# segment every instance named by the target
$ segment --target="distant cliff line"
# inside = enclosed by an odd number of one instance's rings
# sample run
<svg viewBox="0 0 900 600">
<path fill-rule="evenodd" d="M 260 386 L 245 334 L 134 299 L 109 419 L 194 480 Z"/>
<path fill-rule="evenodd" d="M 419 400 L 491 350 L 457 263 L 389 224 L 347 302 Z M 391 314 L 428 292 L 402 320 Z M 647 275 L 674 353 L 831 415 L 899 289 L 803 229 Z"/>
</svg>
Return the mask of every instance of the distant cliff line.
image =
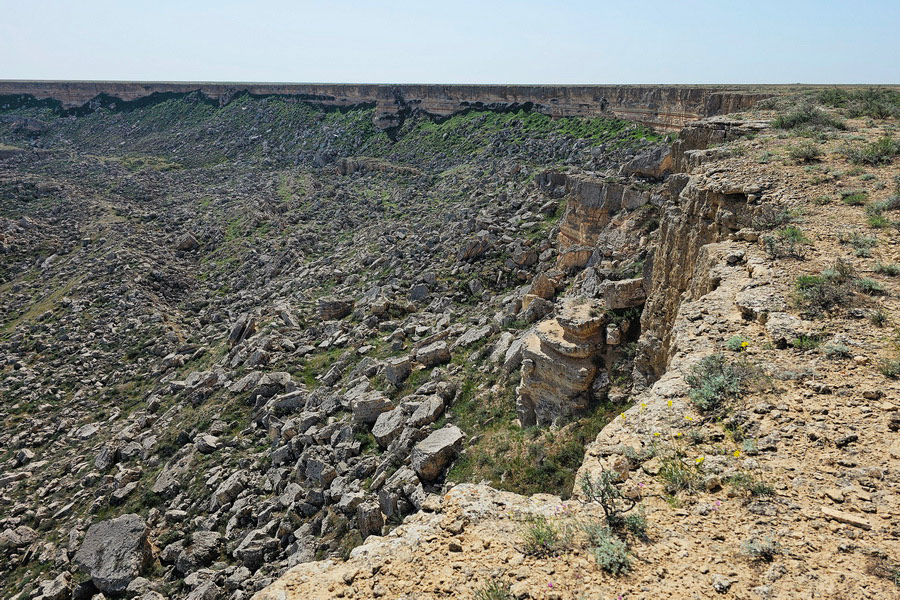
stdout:
<svg viewBox="0 0 900 600">
<path fill-rule="evenodd" d="M 400 126 L 405 117 L 417 111 L 441 118 L 472 109 L 499 110 L 530 109 L 554 116 L 597 116 L 605 114 L 638 122 L 659 129 L 674 130 L 698 118 L 747 110 L 761 100 L 773 96 L 773 91 L 743 86 L 595 85 L 438 85 L 231 83 L 178 82 L 30 81 L 0 81 L 0 107 L 31 99 L 51 102 L 64 111 L 90 111 L 105 105 L 120 109 L 126 104 L 198 92 L 222 106 L 239 94 L 246 93 L 259 97 L 272 96 L 292 97 L 320 106 L 346 108 L 357 106 L 375 106 L 375 125 L 386 130 Z"/>
</svg>

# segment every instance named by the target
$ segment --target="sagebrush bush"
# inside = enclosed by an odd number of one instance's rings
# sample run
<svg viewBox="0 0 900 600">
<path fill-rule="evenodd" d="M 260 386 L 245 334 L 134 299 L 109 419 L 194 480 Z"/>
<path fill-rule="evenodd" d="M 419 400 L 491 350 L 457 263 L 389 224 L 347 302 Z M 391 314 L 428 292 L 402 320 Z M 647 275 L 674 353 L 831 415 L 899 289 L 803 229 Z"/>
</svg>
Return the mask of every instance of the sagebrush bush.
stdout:
<svg viewBox="0 0 900 600">
<path fill-rule="evenodd" d="M 691 388 L 688 395 L 697 407 L 704 412 L 714 412 L 722 408 L 726 400 L 739 397 L 745 393 L 749 382 L 754 376 L 754 370 L 750 364 L 743 360 L 729 361 L 721 354 L 716 354 L 706 357 L 693 366 L 685 380 Z"/>
<path fill-rule="evenodd" d="M 763 538 L 751 538 L 743 542 L 741 546 L 742 553 L 754 559 L 769 562 L 776 556 L 782 552 L 781 544 L 770 536 Z"/>
<path fill-rule="evenodd" d="M 900 264 L 894 263 L 875 263 L 874 271 L 879 274 L 893 277 L 900 276 Z"/>
<path fill-rule="evenodd" d="M 900 155 L 900 141 L 895 140 L 889 136 L 885 136 L 873 142 L 859 146 L 847 146 L 842 150 L 847 159 L 856 164 L 863 164 L 876 165 L 890 163 L 896 156 Z"/>
<path fill-rule="evenodd" d="M 598 566 L 610 573 L 615 575 L 623 573 L 629 570 L 631 565 L 627 544 L 609 528 L 598 523 L 585 526 L 584 530 L 588 535 L 591 551 Z"/>
<path fill-rule="evenodd" d="M 814 128 L 822 128 L 845 129 L 846 125 L 841 120 L 834 117 L 810 103 L 806 103 L 795 110 L 777 117 L 773 123 L 776 128 L 783 129 L 795 129 L 803 127 Z"/>
<path fill-rule="evenodd" d="M 795 281 L 795 303 L 805 317 L 817 317 L 837 306 L 848 303 L 853 293 L 851 282 L 853 271 L 851 266 L 844 261 L 838 260 L 831 268 L 824 271 L 819 275 L 805 275 L 798 277 Z"/>
<path fill-rule="evenodd" d="M 815 142 L 809 141 L 803 141 L 796 145 L 788 146 L 787 151 L 789 158 L 799 163 L 811 162 L 820 159 L 823 153 L 820 147 Z"/>
<path fill-rule="evenodd" d="M 667 494 L 674 495 L 682 491 L 690 493 L 699 490 L 701 486 L 701 478 L 696 464 L 686 464 L 678 454 L 667 457 L 662 460 L 659 473 L 660 477 L 665 481 L 664 488 Z"/>
</svg>

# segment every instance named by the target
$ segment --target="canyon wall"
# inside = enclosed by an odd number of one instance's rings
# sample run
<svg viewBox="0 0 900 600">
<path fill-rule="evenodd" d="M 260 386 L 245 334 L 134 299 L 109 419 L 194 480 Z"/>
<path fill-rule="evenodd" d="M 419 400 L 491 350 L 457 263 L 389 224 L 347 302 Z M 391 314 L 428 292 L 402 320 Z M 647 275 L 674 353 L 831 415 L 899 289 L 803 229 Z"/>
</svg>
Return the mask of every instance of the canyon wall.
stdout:
<svg viewBox="0 0 900 600">
<path fill-rule="evenodd" d="M 199 92 L 221 104 L 227 103 L 237 94 L 245 92 L 255 96 L 285 96 L 328 107 L 375 105 L 375 123 L 384 130 L 399 126 L 406 115 L 419 111 L 443 118 L 469 109 L 486 109 L 503 110 L 528 107 L 553 116 L 591 116 L 609 114 L 659 128 L 675 130 L 698 118 L 746 110 L 762 99 L 772 96 L 769 92 L 738 86 L 585 85 L 581 86 L 495 85 L 421 85 L 258 83 L 50 81 L 0 81 L 0 105 L 25 97 L 58 102 L 61 109 L 95 108 L 117 99 L 125 102 Z"/>
</svg>

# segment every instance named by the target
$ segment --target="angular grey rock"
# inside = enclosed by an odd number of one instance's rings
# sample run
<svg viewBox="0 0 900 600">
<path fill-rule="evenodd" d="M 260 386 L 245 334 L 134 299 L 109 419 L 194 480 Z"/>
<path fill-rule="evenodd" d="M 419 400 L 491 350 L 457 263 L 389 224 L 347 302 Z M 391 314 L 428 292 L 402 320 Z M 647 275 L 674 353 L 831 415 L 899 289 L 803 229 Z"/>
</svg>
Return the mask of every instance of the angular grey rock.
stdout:
<svg viewBox="0 0 900 600">
<path fill-rule="evenodd" d="M 375 423 L 379 415 L 394 408 L 392 400 L 380 392 L 376 391 L 369 391 L 353 397 L 350 402 L 350 407 L 352 414 L 352 419 L 354 423 L 367 425 Z"/>
<path fill-rule="evenodd" d="M 0 550 L 10 548 L 19 548 L 27 546 L 37 539 L 37 532 L 25 525 L 14 528 L 9 528 L 0 533 Z"/>
<path fill-rule="evenodd" d="M 178 238 L 175 243 L 176 250 L 183 251 L 188 251 L 201 247 L 195 236 L 192 233 L 188 232 Z"/>
<path fill-rule="evenodd" d="M 139 575 L 152 557 L 148 537 L 149 530 L 143 518 L 135 514 L 127 514 L 113 519 L 93 524 L 88 530 L 82 543 L 75 556 L 74 561 L 84 573 L 88 574 L 97 588 L 104 593 L 117 594 L 125 591 L 129 583 Z"/>
<path fill-rule="evenodd" d="M 357 520 L 361 536 L 364 538 L 370 535 L 380 535 L 384 522 L 380 506 L 377 502 L 363 503 L 357 507 Z"/>
<path fill-rule="evenodd" d="M 646 295 L 643 278 L 630 279 L 615 281 L 606 281 L 598 286 L 597 297 L 605 300 L 606 304 L 606 308 L 614 310 L 639 306 L 643 304 L 646 300 Z"/>
<path fill-rule="evenodd" d="M 398 407 L 392 410 L 383 413 L 379 415 L 372 429 L 372 433 L 381 448 L 385 448 L 400 435 L 405 425 L 406 419 L 402 409 Z"/>
<path fill-rule="evenodd" d="M 219 439 L 215 436 L 207 434 L 198 436 L 195 442 L 198 451 L 203 454 L 210 454 L 219 449 Z"/>
<path fill-rule="evenodd" d="M 432 433 L 414 447 L 410 455 L 411 465 L 420 478 L 427 482 L 433 481 L 439 477 L 446 466 L 457 454 L 465 437 L 464 433 L 456 426 L 448 425 Z"/>
<path fill-rule="evenodd" d="M 197 531 L 192 534 L 190 545 L 180 552 L 175 562 L 176 569 L 183 574 L 188 574 L 208 565 L 215 559 L 222 542 L 222 536 L 216 531 Z"/>
<path fill-rule="evenodd" d="M 451 350 L 458 348 L 469 346 L 482 340 L 490 336 L 492 332 L 492 328 L 488 325 L 480 327 L 470 328 L 453 343 Z"/>
<path fill-rule="evenodd" d="M 318 303 L 318 308 L 320 316 L 323 320 L 337 320 L 342 319 L 351 313 L 355 302 L 351 299 L 335 298 L 328 297 L 326 298 L 321 298 Z"/>
<path fill-rule="evenodd" d="M 218 486 L 210 499 L 210 510 L 214 511 L 220 507 L 228 505 L 235 500 L 240 493 L 244 490 L 246 482 L 246 473 L 241 470 L 235 472 Z"/>
<path fill-rule="evenodd" d="M 438 341 L 421 348 L 416 352 L 416 360 L 427 367 L 432 367 L 440 364 L 444 364 L 449 362 L 451 358 L 447 343 L 443 341 Z"/>
<path fill-rule="evenodd" d="M 399 387 L 406 379 L 409 375 L 411 371 L 411 361 L 409 357 L 405 356 L 387 360 L 384 365 L 383 370 L 383 374 L 386 381 L 392 385 Z"/>
<path fill-rule="evenodd" d="M 435 422 L 444 409 L 444 400 L 439 396 L 435 395 L 431 395 L 421 402 L 409 419 L 409 424 L 414 427 L 420 427 Z"/>
</svg>

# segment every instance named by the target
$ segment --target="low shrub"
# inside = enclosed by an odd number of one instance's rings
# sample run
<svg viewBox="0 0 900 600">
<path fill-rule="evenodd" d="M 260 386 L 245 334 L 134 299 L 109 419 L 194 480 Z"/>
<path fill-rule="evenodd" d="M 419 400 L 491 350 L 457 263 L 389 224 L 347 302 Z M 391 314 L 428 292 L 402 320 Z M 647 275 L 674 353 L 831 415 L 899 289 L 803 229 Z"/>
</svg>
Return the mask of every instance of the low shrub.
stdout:
<svg viewBox="0 0 900 600">
<path fill-rule="evenodd" d="M 729 361 L 721 354 L 715 354 L 704 358 L 695 365 L 685 379 L 690 387 L 689 396 L 696 406 L 704 412 L 714 412 L 720 410 L 727 399 L 741 397 L 747 390 L 748 383 L 754 376 L 754 369 L 745 361 Z"/>
<path fill-rule="evenodd" d="M 510 585 L 498 579 L 494 578 L 482 587 L 476 589 L 474 595 L 474 600 L 513 600 L 514 596 L 512 595 Z"/>
<path fill-rule="evenodd" d="M 867 192 L 863 190 L 846 190 L 841 192 L 841 201 L 845 204 L 852 206 L 862 206 L 865 202 L 868 196 Z"/>
<path fill-rule="evenodd" d="M 597 530 L 592 539 L 592 553 L 598 566 L 610 573 L 616 575 L 626 572 L 630 569 L 631 565 L 627 544 L 607 528 Z"/>
<path fill-rule="evenodd" d="M 803 127 L 808 128 L 829 128 L 842 130 L 847 127 L 841 120 L 830 115 L 821 109 L 810 103 L 806 103 L 795 110 L 777 117 L 773 123 L 776 128 L 783 129 L 795 129 Z"/>
<path fill-rule="evenodd" d="M 522 533 L 524 554 L 535 556 L 549 556 L 557 553 L 561 548 L 563 540 L 561 532 L 545 517 L 540 515 L 530 517 Z"/>
<path fill-rule="evenodd" d="M 789 158 L 799 163 L 803 163 L 815 161 L 821 158 L 822 154 L 822 150 L 815 142 L 807 140 L 796 145 L 788 146 L 787 151 Z"/>
<path fill-rule="evenodd" d="M 875 263 L 874 270 L 875 272 L 882 275 L 894 277 L 900 276 L 900 264 L 894 263 L 886 263 Z"/>
<path fill-rule="evenodd" d="M 873 142 L 859 146 L 848 146 L 843 149 L 843 153 L 847 159 L 856 164 L 860 164 L 877 165 L 890 163 L 896 156 L 900 155 L 900 141 L 895 140 L 889 136 L 885 136 Z"/>
<path fill-rule="evenodd" d="M 667 494 L 674 495 L 680 492 L 686 492 L 691 493 L 699 490 L 702 484 L 700 474 L 696 464 L 687 464 L 681 456 L 677 455 L 667 457 L 661 461 L 659 475 L 665 481 L 664 488 Z"/>
<path fill-rule="evenodd" d="M 870 278 L 860 278 L 855 281 L 855 286 L 861 293 L 872 296 L 880 296 L 886 294 L 886 288 L 879 282 Z"/>
<path fill-rule="evenodd" d="M 739 335 L 735 335 L 728 339 L 725 345 L 727 349 L 733 352 L 742 352 L 748 347 L 749 343 L 746 339 Z"/>
<path fill-rule="evenodd" d="M 853 290 L 850 283 L 853 276 L 853 268 L 844 261 L 839 260 L 830 268 L 825 270 L 819 275 L 805 275 L 798 277 L 795 281 L 795 303 L 805 317 L 817 317 L 837 306 L 845 304 L 852 298 Z"/>
<path fill-rule="evenodd" d="M 741 548 L 742 553 L 753 559 L 769 562 L 782 552 L 781 545 L 772 537 L 760 538 L 751 538 L 742 543 Z"/>
</svg>

